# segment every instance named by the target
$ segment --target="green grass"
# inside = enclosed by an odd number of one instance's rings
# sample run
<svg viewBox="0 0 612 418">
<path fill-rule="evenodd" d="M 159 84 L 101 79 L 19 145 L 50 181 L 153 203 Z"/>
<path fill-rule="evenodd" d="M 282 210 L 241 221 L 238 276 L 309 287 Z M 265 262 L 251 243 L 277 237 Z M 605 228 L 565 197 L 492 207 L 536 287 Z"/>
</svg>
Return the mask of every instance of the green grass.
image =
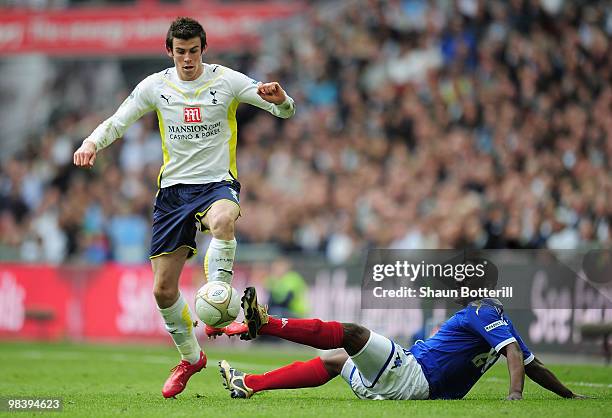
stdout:
<svg viewBox="0 0 612 418">
<path fill-rule="evenodd" d="M 209 367 L 192 378 L 187 389 L 175 400 L 164 400 L 160 394 L 161 386 L 178 357 L 174 348 L 165 346 L 133 346 L 15 343 L 0 343 L 0 396 L 61 397 L 64 401 L 64 410 L 60 416 L 93 417 L 135 416 L 140 417 L 285 417 L 371 417 L 422 416 L 427 417 L 490 416 L 581 417 L 612 417 L 612 367 L 573 365 L 551 365 L 553 371 L 576 392 L 597 397 L 581 401 L 561 399 L 527 381 L 524 393 L 525 401 L 507 402 L 502 399 L 507 390 L 507 374 L 503 360 L 491 369 L 462 401 L 365 401 L 357 399 L 340 377 L 319 388 L 300 390 L 272 391 L 258 394 L 249 400 L 233 400 L 223 387 L 216 365 L 222 357 L 245 370 L 259 373 L 294 361 L 312 358 L 315 354 L 290 345 L 266 346 L 245 343 L 238 348 L 210 344 L 207 349 Z"/>
</svg>

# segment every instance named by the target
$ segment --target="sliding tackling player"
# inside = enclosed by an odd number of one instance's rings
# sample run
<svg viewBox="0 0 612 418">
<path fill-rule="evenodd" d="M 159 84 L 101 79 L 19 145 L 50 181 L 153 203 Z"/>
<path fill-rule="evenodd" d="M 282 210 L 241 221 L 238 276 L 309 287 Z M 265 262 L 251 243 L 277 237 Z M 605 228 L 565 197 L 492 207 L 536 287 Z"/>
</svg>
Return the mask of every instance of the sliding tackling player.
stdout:
<svg viewBox="0 0 612 418">
<path fill-rule="evenodd" d="M 257 304 L 255 289 L 251 287 L 244 292 L 243 307 L 246 318 L 241 339 L 254 339 L 258 334 L 269 335 L 324 350 L 341 348 L 345 351 L 325 359 L 318 357 L 306 362 L 296 362 L 284 367 L 261 374 L 246 374 L 233 368 L 224 360 L 219 363 L 223 382 L 233 398 L 250 398 L 254 393 L 266 390 L 314 387 L 322 385 L 339 375 L 349 384 L 356 396 L 363 399 L 387 400 L 462 399 L 502 354 L 507 358 L 509 377 L 508 400 L 522 400 L 525 375 L 538 384 L 564 398 L 585 398 L 564 386 L 527 348 L 508 317 L 504 314 L 502 305 L 497 299 L 462 300 L 464 307 L 443 324 L 437 333 L 425 341 L 419 341 L 408 349 L 360 325 L 315 319 L 302 319 L 272 318 L 267 313 L 267 309 Z"/>
</svg>

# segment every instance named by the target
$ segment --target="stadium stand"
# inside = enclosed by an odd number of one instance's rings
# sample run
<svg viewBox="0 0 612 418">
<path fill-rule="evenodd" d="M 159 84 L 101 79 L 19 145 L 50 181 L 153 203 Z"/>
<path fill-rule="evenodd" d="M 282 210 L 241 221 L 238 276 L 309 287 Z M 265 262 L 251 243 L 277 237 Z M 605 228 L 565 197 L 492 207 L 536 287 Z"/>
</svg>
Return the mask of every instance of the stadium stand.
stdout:
<svg viewBox="0 0 612 418">
<path fill-rule="evenodd" d="M 205 59 L 225 63 L 261 80 L 279 80 L 296 100 L 299 114 L 289 123 L 277 122 L 262 112 L 243 109 L 238 154 L 244 216 L 238 223 L 238 237 L 244 243 L 272 243 L 285 252 L 305 252 L 324 255 L 331 263 L 343 263 L 370 247 L 411 248 L 609 248 L 612 235 L 612 117 L 612 9 L 603 2 L 521 1 L 473 1 L 443 2 L 374 0 L 366 2 L 371 12 L 360 13 L 365 2 L 311 3 L 307 25 L 286 25 L 283 30 L 267 34 L 262 48 L 224 56 L 212 51 Z M 16 151 L 2 155 L 0 174 L 0 259 L 58 263 L 136 262 L 146 260 L 151 210 L 161 158 L 155 115 L 148 115 L 131 128 L 122 140 L 103 152 L 92 173 L 74 169 L 71 155 L 83 138 L 122 101 L 139 78 L 172 64 L 157 57 L 137 65 L 127 59 L 53 60 L 53 71 L 37 104 L 47 119 L 31 125 L 27 138 Z"/>
</svg>

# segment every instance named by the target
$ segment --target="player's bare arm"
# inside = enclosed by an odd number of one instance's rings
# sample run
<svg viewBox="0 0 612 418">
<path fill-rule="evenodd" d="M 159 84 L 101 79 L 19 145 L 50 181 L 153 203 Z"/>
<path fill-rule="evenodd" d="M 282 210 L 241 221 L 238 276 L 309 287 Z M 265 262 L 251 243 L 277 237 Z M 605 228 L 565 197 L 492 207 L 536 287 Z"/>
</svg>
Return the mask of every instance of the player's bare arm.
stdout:
<svg viewBox="0 0 612 418">
<path fill-rule="evenodd" d="M 76 151 L 73 156 L 73 163 L 78 167 L 92 168 L 94 164 L 96 159 L 96 146 L 93 141 L 86 139 L 82 144 Z"/>
<path fill-rule="evenodd" d="M 544 388 L 564 398 L 584 399 L 588 397 L 582 395 L 573 393 L 569 388 L 565 387 L 551 371 L 545 367 L 541 361 L 537 358 L 534 358 L 534 360 L 525 366 L 525 371 L 528 377 L 533 381 Z"/>
<path fill-rule="evenodd" d="M 523 355 L 519 345 L 515 342 L 514 342 L 502 348 L 501 353 L 506 356 L 510 381 L 509 393 L 506 399 L 509 400 L 521 400 L 524 385 L 525 369 L 523 361 Z"/>
<path fill-rule="evenodd" d="M 278 82 L 270 82 L 268 83 L 262 83 L 258 85 L 257 93 L 260 97 L 268 102 L 278 105 L 283 104 L 286 100 L 287 97 L 285 92 L 282 88 Z"/>
</svg>

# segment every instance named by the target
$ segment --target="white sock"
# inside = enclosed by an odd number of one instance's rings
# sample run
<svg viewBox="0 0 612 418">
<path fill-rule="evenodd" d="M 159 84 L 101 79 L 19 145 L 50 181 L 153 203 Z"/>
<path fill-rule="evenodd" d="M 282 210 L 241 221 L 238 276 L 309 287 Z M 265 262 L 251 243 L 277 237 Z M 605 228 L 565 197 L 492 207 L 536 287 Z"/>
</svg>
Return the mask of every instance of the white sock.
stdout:
<svg viewBox="0 0 612 418">
<path fill-rule="evenodd" d="M 193 330 L 193 322 L 191 318 L 191 313 L 189 307 L 180 293 L 178 300 L 171 306 L 167 308 L 158 308 L 164 320 L 166 329 L 170 334 L 183 360 L 186 360 L 193 364 L 199 360 L 201 348 Z"/>
<path fill-rule="evenodd" d="M 235 239 L 229 240 L 223 240 L 212 238 L 205 257 L 205 272 L 209 281 L 224 281 L 230 285 L 233 277 L 233 266 L 236 248 L 237 243 Z"/>
</svg>

